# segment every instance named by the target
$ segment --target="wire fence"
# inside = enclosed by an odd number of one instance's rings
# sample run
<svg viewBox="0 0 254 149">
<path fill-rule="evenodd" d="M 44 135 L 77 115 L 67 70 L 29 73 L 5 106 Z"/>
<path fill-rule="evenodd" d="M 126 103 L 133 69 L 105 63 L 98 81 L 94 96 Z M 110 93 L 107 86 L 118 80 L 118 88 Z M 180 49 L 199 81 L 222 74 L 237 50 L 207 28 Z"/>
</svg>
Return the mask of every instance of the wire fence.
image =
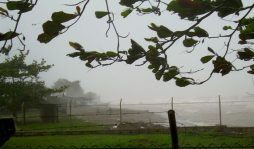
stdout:
<svg viewBox="0 0 254 149">
<path fill-rule="evenodd" d="M 108 148 L 112 149 L 119 148 L 132 148 L 151 149 L 171 149 L 173 148 L 169 145 L 156 145 L 152 144 L 148 146 L 145 146 L 141 144 L 136 146 L 131 145 L 125 146 L 120 145 L 112 146 L 108 145 L 102 146 L 95 145 L 91 147 L 89 147 L 84 145 L 80 147 L 77 147 L 73 145 L 69 147 L 59 146 L 60 147 L 51 146 L 45 147 L 39 146 L 35 148 L 28 146 L 24 148 L 25 147 L 16 146 L 15 149 L 103 149 Z M 207 146 L 200 144 L 196 145 L 198 146 L 193 146 L 189 144 L 184 145 L 186 146 L 179 147 L 177 148 L 182 149 L 253 149 L 254 147 L 253 145 L 241 145 L 237 143 L 233 145 L 231 145 L 223 144 L 219 146 L 212 143 L 213 144 L 211 144 Z M 10 147 L 6 146 L 4 146 L 3 149 L 10 149 Z"/>
<path fill-rule="evenodd" d="M 155 128 L 168 127 L 169 124 L 167 111 L 174 108 L 176 115 L 176 119 L 178 127 L 199 126 L 208 126 L 225 125 L 229 127 L 254 127 L 254 120 L 253 116 L 254 112 L 254 101 L 252 100 L 225 101 L 218 99 L 212 99 L 204 101 L 199 101 L 193 102 L 187 101 L 175 102 L 172 98 L 171 102 L 166 103 L 134 104 L 109 104 L 109 103 L 90 105 L 84 105 L 82 102 L 73 100 L 69 102 L 58 104 L 54 104 L 53 108 L 48 108 L 42 107 L 39 109 L 27 109 L 23 105 L 21 112 L 19 112 L 16 118 L 17 127 L 26 131 L 33 130 L 93 130 L 105 130 L 123 128 L 139 129 L 146 128 Z M 1 111 L 0 117 L 11 117 L 10 113 L 6 111 Z"/>
</svg>

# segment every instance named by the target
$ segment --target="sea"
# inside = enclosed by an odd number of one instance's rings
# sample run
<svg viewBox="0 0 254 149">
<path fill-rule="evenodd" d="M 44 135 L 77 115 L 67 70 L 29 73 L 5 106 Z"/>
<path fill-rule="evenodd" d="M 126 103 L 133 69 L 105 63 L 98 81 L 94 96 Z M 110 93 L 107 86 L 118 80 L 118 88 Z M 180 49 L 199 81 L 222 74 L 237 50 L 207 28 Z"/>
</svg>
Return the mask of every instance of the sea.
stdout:
<svg viewBox="0 0 254 149">
<path fill-rule="evenodd" d="M 159 115 L 165 118 L 165 122 L 159 122 L 153 121 L 153 117 L 149 117 L 150 121 L 156 124 L 162 125 L 167 127 L 169 126 L 168 115 L 168 110 L 174 110 L 176 119 L 177 126 L 181 127 L 192 126 L 208 126 L 225 125 L 229 127 L 254 127 L 254 96 L 225 96 L 219 97 L 203 97 L 188 99 L 190 98 L 174 98 L 170 99 L 166 102 L 159 102 L 162 101 L 166 101 L 163 99 L 157 99 L 149 101 L 150 100 L 144 100 L 137 103 L 122 103 L 122 108 L 137 110 L 144 110 L 148 112 L 153 113 L 156 115 Z M 114 103 L 110 105 L 115 105 Z"/>
</svg>

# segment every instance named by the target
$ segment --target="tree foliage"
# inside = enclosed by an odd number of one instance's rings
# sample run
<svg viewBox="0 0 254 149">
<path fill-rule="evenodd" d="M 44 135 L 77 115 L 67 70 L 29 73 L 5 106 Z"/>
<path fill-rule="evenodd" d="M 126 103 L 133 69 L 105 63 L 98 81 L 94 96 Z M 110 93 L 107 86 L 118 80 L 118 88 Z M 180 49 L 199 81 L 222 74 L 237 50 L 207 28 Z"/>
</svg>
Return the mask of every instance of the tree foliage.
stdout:
<svg viewBox="0 0 254 149">
<path fill-rule="evenodd" d="M 26 53 L 20 52 L 20 54 L 15 56 L 11 58 L 6 58 L 4 62 L 0 64 L 0 107 L 2 108 L 4 107 L 8 109 L 13 112 L 13 116 L 16 116 L 17 109 L 18 111 L 24 102 L 26 107 L 37 107 L 41 103 L 45 102 L 46 97 L 53 93 L 62 91 L 65 88 L 61 87 L 58 89 L 52 89 L 45 87 L 44 81 L 39 80 L 38 74 L 41 72 L 45 72 L 49 70 L 53 65 L 45 65 L 46 62 L 43 58 L 41 62 L 34 61 L 30 64 L 26 64 L 25 61 L 26 56 L 29 54 L 29 50 Z"/>
<path fill-rule="evenodd" d="M 59 78 L 56 82 L 55 81 L 52 87 L 55 88 L 62 88 L 60 87 L 64 86 L 68 87 L 64 90 L 64 93 L 67 95 L 65 96 L 74 97 L 83 97 L 85 96 L 83 88 L 80 86 L 80 82 L 82 82 L 78 80 L 74 81 L 70 81 L 66 79 Z"/>
<path fill-rule="evenodd" d="M 100 99 L 100 95 L 99 97 L 96 93 L 91 92 L 87 92 L 86 94 L 85 92 L 85 97 L 89 99 L 92 99 L 94 101 L 98 101 Z"/>
<path fill-rule="evenodd" d="M 156 79 L 166 81 L 175 80 L 177 86 L 184 87 L 189 85 L 202 84 L 210 79 L 214 73 L 218 73 L 223 76 L 228 74 L 233 71 L 239 71 L 244 69 L 248 69 L 248 73 L 254 74 L 254 65 L 247 65 L 241 68 L 236 68 L 232 61 L 226 60 L 231 47 L 233 52 L 236 52 L 236 59 L 243 61 L 251 61 L 254 57 L 254 53 L 252 47 L 254 36 L 254 17 L 248 17 L 254 6 L 254 4 L 247 6 L 243 6 L 242 0 L 172 0 L 165 2 L 161 0 L 157 0 L 152 4 L 150 0 L 120 0 L 119 4 L 126 8 L 121 12 L 121 16 L 127 19 L 134 12 L 143 15 L 155 14 L 159 16 L 165 11 L 161 11 L 162 6 L 166 6 L 166 11 L 176 14 L 183 19 L 194 23 L 187 28 L 179 31 L 173 31 L 164 25 L 152 23 L 147 27 L 156 34 L 152 37 L 143 37 L 150 44 L 147 49 L 143 47 L 136 41 L 131 38 L 131 47 L 127 50 L 122 50 L 119 48 L 120 42 L 119 38 L 125 38 L 119 34 L 114 23 L 114 13 L 109 8 L 108 0 L 105 0 L 106 10 L 100 10 L 95 12 L 95 17 L 99 19 L 109 18 L 105 21 L 109 26 L 108 31 L 112 27 L 117 37 L 117 49 L 114 51 L 101 52 L 95 51 L 87 51 L 78 43 L 69 41 L 69 45 L 77 51 L 66 55 L 73 58 L 77 57 L 82 61 L 86 61 L 86 66 L 92 69 L 101 66 L 107 66 L 117 62 L 124 62 L 127 64 L 135 64 L 141 60 L 143 63 L 135 65 L 140 66 L 147 64 L 149 69 L 154 73 Z M 220 55 L 213 50 L 210 44 L 206 48 L 211 54 L 200 58 L 201 64 L 213 63 L 213 68 L 209 76 L 204 81 L 197 81 L 188 75 L 196 73 L 203 69 L 186 72 L 182 72 L 179 66 L 175 64 L 169 64 L 168 59 L 169 50 L 178 41 L 182 41 L 183 47 L 190 48 L 189 53 L 196 49 L 200 44 L 204 44 L 205 40 L 213 39 L 215 38 L 219 39 L 222 38 L 227 39 L 224 54 Z M 52 13 L 51 20 L 47 21 L 42 25 L 43 33 L 38 36 L 38 41 L 42 43 L 48 43 L 54 38 L 65 32 L 77 22 L 82 16 L 90 0 L 83 0 L 76 4 L 67 4 L 76 8 L 76 13 L 70 14 L 62 11 Z M 229 35 L 222 32 L 219 36 L 215 37 L 210 36 L 208 30 L 200 27 L 200 23 L 216 13 L 222 21 L 229 16 L 243 16 L 239 19 L 230 21 L 235 26 L 221 26 L 220 28 L 224 30 L 230 31 Z M 5 3 L 8 10 L 0 9 L 2 15 L 15 21 L 17 26 L 21 15 L 32 10 L 38 1 L 27 1 L 10 1 Z M 11 31 L 0 34 L 0 40 L 4 42 L 1 53 L 8 53 L 10 49 L 5 47 L 6 43 L 14 38 L 19 38 L 23 33 L 16 33 L 16 27 Z M 239 44 L 243 46 L 239 49 L 234 49 L 231 46 L 233 36 L 239 36 Z M 18 16 L 15 20 L 8 12 L 18 10 Z M 74 22 L 68 26 L 62 25 L 65 22 Z M 142 7 L 146 3 L 150 4 L 150 7 Z M 23 44 L 22 39 L 18 40 Z"/>
</svg>

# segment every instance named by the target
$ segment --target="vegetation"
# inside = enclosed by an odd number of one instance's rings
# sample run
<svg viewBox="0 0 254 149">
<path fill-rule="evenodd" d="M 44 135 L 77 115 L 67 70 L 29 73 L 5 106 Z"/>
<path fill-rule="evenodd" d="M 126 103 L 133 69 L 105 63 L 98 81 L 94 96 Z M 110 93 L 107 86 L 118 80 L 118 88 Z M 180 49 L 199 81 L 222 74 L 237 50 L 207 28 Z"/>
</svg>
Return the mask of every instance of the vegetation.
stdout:
<svg viewBox="0 0 254 149">
<path fill-rule="evenodd" d="M 171 136 L 168 134 L 150 134 L 128 135 L 110 135 L 104 134 L 106 135 L 98 134 L 100 135 L 95 134 L 91 135 L 68 135 L 46 136 L 41 136 L 19 137 L 13 137 L 2 146 L 3 148 L 7 147 L 11 148 L 15 148 L 17 145 L 21 148 L 25 148 L 28 146 L 35 148 L 39 146 L 39 145 L 43 148 L 47 148 L 51 146 L 55 148 L 60 148 L 58 147 L 63 146 L 66 148 L 71 148 L 71 146 L 75 146 L 76 148 L 87 147 L 92 147 L 95 145 L 98 147 L 102 148 L 107 145 L 111 147 L 115 147 L 119 145 L 123 147 L 126 147 L 130 145 L 136 147 L 142 145 L 146 147 L 150 147 L 152 145 L 161 146 L 166 145 L 170 147 L 171 145 Z M 215 135 L 205 134 L 205 133 L 201 135 L 185 133 L 179 133 L 179 146 L 185 146 L 188 144 L 192 146 L 196 146 L 200 144 L 207 146 L 213 144 L 213 146 L 221 146 L 224 144 L 231 146 L 235 145 L 237 143 L 243 146 L 252 145 L 254 144 L 254 140 L 253 137 L 236 137 Z"/>
<path fill-rule="evenodd" d="M 105 134 L 91 134 L 87 135 L 63 135 L 33 136 L 13 137 L 2 146 L 2 148 L 8 147 L 10 148 L 14 148 L 17 146 L 21 148 L 26 148 L 28 145 L 32 148 L 37 148 L 39 145 L 43 148 L 47 148 L 51 146 L 58 149 L 61 145 L 67 148 L 71 148 L 71 146 L 75 146 L 77 148 L 81 148 L 82 146 L 91 147 L 95 145 L 102 148 L 107 145 L 114 147 L 120 144 L 122 147 L 126 147 L 129 145 L 136 147 L 140 145 L 147 147 L 152 145 L 161 146 L 165 145 L 167 146 L 171 146 L 171 138 L 170 134 L 143 134 L 127 135 L 111 134 L 113 135 Z M 196 146 L 199 144 L 206 146 L 212 144 L 215 146 L 222 146 L 224 143 L 231 147 L 237 143 L 241 145 L 241 146 L 254 145 L 253 133 L 236 134 L 232 134 L 224 132 L 217 131 L 217 128 L 208 132 L 201 132 L 189 130 L 190 131 L 182 132 L 178 133 L 179 141 L 179 146 L 185 146 L 188 144 L 192 146 Z M 24 129 L 21 131 L 66 131 L 70 130 L 70 123 L 68 115 L 59 113 L 59 123 L 35 124 L 29 124 L 30 119 L 39 121 L 38 114 L 37 116 L 33 114 L 29 113 L 27 121 L 29 123 L 25 126 L 19 125 L 19 129 Z M 103 130 L 111 128 L 114 125 L 103 125 L 91 123 L 86 123 L 72 116 L 72 130 Z"/>
<path fill-rule="evenodd" d="M 66 88 L 62 87 L 58 89 L 51 89 L 44 86 L 44 81 L 39 80 L 39 73 L 48 71 L 53 65 L 45 65 L 46 61 L 42 59 L 41 63 L 34 60 L 32 64 L 26 64 L 25 61 L 26 56 L 29 54 L 29 50 L 25 53 L 21 52 L 18 56 L 16 55 L 11 58 L 6 58 L 4 62 L 0 64 L 0 108 L 6 108 L 13 112 L 13 116 L 15 117 L 17 116 L 17 112 L 20 108 L 24 102 L 26 107 L 37 107 L 41 103 L 45 102 L 45 98 L 53 93 L 60 92 Z"/>
<path fill-rule="evenodd" d="M 84 91 L 82 87 L 80 86 L 80 82 L 82 82 L 78 80 L 74 81 L 68 81 L 70 80 L 59 78 L 61 79 L 59 79 L 55 82 L 54 83 L 52 87 L 55 88 L 61 88 L 63 86 L 68 86 L 68 88 L 64 90 L 65 95 L 71 97 L 84 97 Z"/>
<path fill-rule="evenodd" d="M 77 118 L 73 116 L 71 118 L 71 125 L 70 123 L 70 119 L 69 115 L 65 114 L 59 112 L 59 114 L 58 123 L 47 123 L 41 124 L 40 122 L 39 113 L 35 114 L 36 113 L 28 113 L 26 117 L 26 125 L 23 125 L 22 127 L 21 121 L 17 124 L 18 126 L 19 131 L 66 131 L 71 129 L 72 130 L 103 130 L 108 129 L 113 126 L 111 125 L 105 125 L 93 123 L 85 123 L 84 121 Z"/>
<path fill-rule="evenodd" d="M 111 10 L 107 0 L 105 0 L 105 10 L 99 10 L 95 12 L 95 17 L 102 19 L 109 18 L 105 21 L 109 27 L 106 33 L 107 37 L 109 29 L 113 29 L 117 38 L 115 51 L 100 52 L 96 51 L 87 51 L 79 43 L 73 42 L 68 43 L 77 51 L 73 53 L 68 54 L 69 57 L 79 57 L 80 60 L 86 62 L 86 66 L 92 69 L 101 66 L 107 66 L 117 62 L 123 62 L 130 65 L 136 63 L 137 66 L 148 64 L 148 69 L 151 69 L 157 80 L 162 80 L 166 82 L 171 80 L 175 80 L 176 85 L 182 87 L 190 85 L 199 85 L 205 83 L 212 77 L 214 73 L 219 73 L 224 76 L 234 71 L 239 71 L 247 69 L 249 74 L 254 74 L 254 65 L 246 62 L 253 60 L 254 56 L 253 48 L 252 48 L 254 36 L 253 32 L 254 28 L 254 17 L 249 15 L 254 7 L 253 3 L 247 6 L 243 5 L 242 0 L 167 0 L 163 1 L 159 0 L 154 1 L 148 0 L 120 0 L 119 4 L 125 8 L 121 13 L 122 17 L 128 19 L 135 11 L 140 15 L 147 15 L 154 14 L 159 16 L 163 13 L 170 12 L 178 15 L 184 24 L 189 22 L 193 23 L 188 28 L 181 30 L 171 30 L 166 25 L 152 23 L 147 27 L 156 34 L 152 37 L 144 37 L 145 40 L 151 44 L 146 49 L 133 39 L 131 39 L 131 47 L 128 49 L 120 49 L 120 39 L 128 37 L 121 36 L 118 32 L 117 27 L 114 23 L 114 10 Z M 43 32 L 38 36 L 37 40 L 42 43 L 48 44 L 56 37 L 61 35 L 76 24 L 83 15 L 86 9 L 92 1 L 88 0 L 83 0 L 74 4 L 66 4 L 74 9 L 76 13 L 69 13 L 62 11 L 52 13 L 51 19 L 42 24 Z M 213 67 L 206 79 L 199 81 L 199 79 L 194 79 L 191 75 L 203 70 L 192 70 L 192 68 L 186 68 L 191 71 L 185 71 L 182 67 L 169 61 L 170 50 L 177 42 L 182 42 L 184 48 L 188 48 L 187 53 L 191 53 L 203 44 L 206 45 L 209 55 L 205 55 L 200 58 L 201 63 L 205 64 L 211 61 Z M 15 1 L 1 2 L 0 14 L 4 17 L 12 20 L 15 25 L 13 30 L 0 34 L 0 40 L 3 44 L 0 52 L 7 55 L 12 48 L 5 48 L 8 42 L 12 44 L 13 39 L 18 38 L 20 43 L 25 47 L 25 36 L 21 33 L 17 33 L 17 27 L 20 21 L 22 14 L 32 11 L 35 6 L 39 7 L 38 0 L 33 1 L 25 0 L 21 1 Z M 217 14 L 217 17 L 221 19 L 221 23 L 226 21 L 227 25 L 217 26 L 216 30 L 219 36 L 213 36 L 208 32 L 208 28 L 202 27 L 201 23 L 210 18 L 213 14 Z M 215 39 L 225 39 L 216 41 L 224 43 L 224 49 L 214 49 L 206 42 Z M 236 56 L 234 60 L 226 59 L 230 52 L 235 52 Z M 234 65 L 235 60 L 242 61 L 243 66 L 238 67 Z M 238 43 L 232 41 L 233 36 L 238 38 Z M 69 22 L 71 24 L 65 27 L 65 22 Z M 234 49 L 237 44 L 242 48 Z M 223 50 L 222 54 L 217 53 L 219 50 Z M 18 12 L 18 14 L 14 16 L 10 14 Z M 23 35 L 23 40 L 19 37 Z"/>
</svg>

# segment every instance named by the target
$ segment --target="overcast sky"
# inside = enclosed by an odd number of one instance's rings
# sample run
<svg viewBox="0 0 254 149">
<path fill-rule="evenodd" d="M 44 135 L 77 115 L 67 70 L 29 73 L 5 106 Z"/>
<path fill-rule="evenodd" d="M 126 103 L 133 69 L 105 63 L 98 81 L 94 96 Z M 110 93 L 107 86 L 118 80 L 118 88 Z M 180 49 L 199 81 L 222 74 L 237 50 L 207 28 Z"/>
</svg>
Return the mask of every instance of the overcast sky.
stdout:
<svg viewBox="0 0 254 149">
<path fill-rule="evenodd" d="M 62 4 L 76 4 L 78 0 L 70 2 L 69 0 L 39 0 L 37 6 L 30 12 L 23 14 L 20 21 L 17 32 L 22 32 L 26 38 L 25 45 L 31 51 L 26 60 L 28 64 L 35 60 L 40 61 L 43 57 L 47 62 L 47 64 L 54 64 L 55 66 L 47 72 L 40 74 L 42 80 L 45 80 L 46 86 L 51 87 L 58 78 L 63 78 L 71 81 L 80 80 L 83 88 L 86 92 L 94 92 L 100 95 L 102 101 L 109 101 L 113 102 L 118 101 L 122 98 L 126 103 L 132 102 L 136 103 L 149 101 L 158 102 L 168 102 L 173 96 L 176 100 L 186 98 L 190 100 L 194 98 L 204 99 L 217 98 L 219 94 L 223 97 L 239 97 L 248 96 L 247 92 L 254 93 L 254 88 L 252 84 L 252 75 L 246 73 L 247 69 L 240 72 L 233 72 L 223 77 L 219 74 L 214 74 L 212 78 L 203 85 L 189 86 L 182 88 L 176 86 L 174 81 L 166 82 L 156 80 L 154 74 L 146 67 L 149 65 L 140 66 L 128 65 L 125 63 L 120 63 L 105 67 L 101 67 L 91 70 L 85 66 L 85 62 L 80 61 L 79 58 L 72 58 L 65 56 L 69 53 L 76 52 L 73 48 L 69 46 L 69 41 L 80 43 L 87 51 L 96 51 L 101 52 L 112 51 L 116 51 L 117 43 L 117 39 L 112 27 L 106 39 L 105 33 L 108 27 L 107 18 L 97 19 L 94 13 L 96 11 L 106 11 L 105 1 L 99 0 L 91 0 L 86 9 L 81 19 L 65 33 L 55 38 L 49 44 L 42 44 L 37 41 L 37 36 L 42 33 L 42 24 L 48 20 L 51 20 L 51 13 L 59 11 L 64 11 L 67 13 L 75 13 L 75 7 L 69 7 Z M 185 21 L 180 19 L 177 15 L 167 11 L 163 11 L 161 17 L 153 14 L 141 16 L 134 12 L 124 19 L 119 14 L 126 8 L 118 4 L 119 1 L 113 1 L 109 0 L 109 9 L 115 13 L 115 24 L 120 35 L 124 36 L 130 33 L 129 37 L 120 41 L 120 50 L 128 50 L 131 46 L 130 39 L 133 39 L 145 48 L 150 44 L 143 39 L 156 36 L 155 32 L 151 30 L 146 26 L 153 22 L 158 25 L 164 25 L 173 31 L 183 30 L 191 26 L 194 22 Z M 180 71 L 185 71 L 196 70 L 204 68 L 204 70 L 191 76 L 201 81 L 206 79 L 209 75 L 213 67 L 211 63 L 205 65 L 200 62 L 200 58 L 210 53 L 206 50 L 208 46 L 214 49 L 217 53 L 222 54 L 225 52 L 224 42 L 228 39 L 206 39 L 204 44 L 199 45 L 192 54 L 187 54 L 185 50 L 191 50 L 184 47 L 181 40 L 168 50 L 168 60 L 170 64 L 180 67 L 183 66 Z M 229 21 L 221 21 L 215 14 L 199 25 L 208 31 L 210 36 L 218 36 L 220 33 L 225 34 L 229 33 L 222 30 L 223 25 L 229 25 Z M 13 29 L 15 24 L 7 18 L 1 18 L 0 32 L 5 32 Z M 23 48 L 16 38 L 14 47 L 9 56 L 18 54 L 17 48 Z M 231 49 L 236 49 L 242 47 L 237 44 L 238 40 L 238 33 L 232 41 Z M 232 61 L 235 59 L 237 53 L 232 53 L 226 58 Z M 241 17 L 231 16 L 224 18 L 227 20 L 236 20 Z M 232 63 L 237 66 L 242 66 L 247 63 L 240 61 Z M 250 5 L 254 1 L 247 0 L 243 0 L 244 6 Z M 6 57 L 2 55 L 0 58 L 1 63 Z M 12 12 L 13 16 L 17 12 Z M 1 41 L 0 45 L 4 45 Z M 253 11 L 250 16 L 253 16 Z"/>
</svg>

